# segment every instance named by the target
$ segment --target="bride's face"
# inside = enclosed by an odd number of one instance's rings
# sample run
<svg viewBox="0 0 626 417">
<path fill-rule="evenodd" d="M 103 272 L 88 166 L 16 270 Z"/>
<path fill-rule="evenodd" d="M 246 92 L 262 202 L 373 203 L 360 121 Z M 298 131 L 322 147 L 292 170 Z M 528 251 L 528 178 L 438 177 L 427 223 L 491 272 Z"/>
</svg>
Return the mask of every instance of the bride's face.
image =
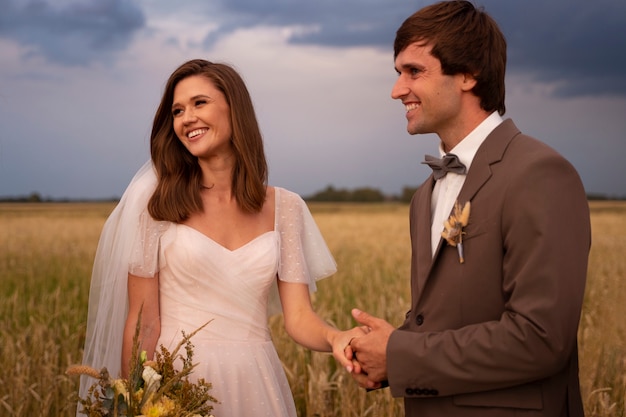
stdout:
<svg viewBox="0 0 626 417">
<path fill-rule="evenodd" d="M 175 86 L 172 106 L 173 128 L 178 138 L 191 154 L 199 158 L 210 158 L 218 156 L 226 157 L 232 153 L 231 139 L 232 135 L 232 129 L 229 106 L 222 92 L 216 88 L 212 81 L 202 75 L 193 75 L 182 80 Z"/>
</svg>

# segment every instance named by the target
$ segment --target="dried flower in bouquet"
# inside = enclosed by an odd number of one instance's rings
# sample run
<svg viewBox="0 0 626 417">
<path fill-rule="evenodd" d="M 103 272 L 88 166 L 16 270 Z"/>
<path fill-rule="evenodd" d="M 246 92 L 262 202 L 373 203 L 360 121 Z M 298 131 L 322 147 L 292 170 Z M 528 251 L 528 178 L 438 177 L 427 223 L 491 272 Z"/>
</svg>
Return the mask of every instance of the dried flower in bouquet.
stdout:
<svg viewBox="0 0 626 417">
<path fill-rule="evenodd" d="M 209 323 L 207 323 L 189 334 L 182 332 L 183 338 L 171 353 L 162 344 L 159 351 L 155 352 L 155 360 L 149 362 L 145 351 L 140 351 L 139 332 L 141 318 L 140 314 L 133 341 L 129 377 L 116 379 L 111 377 L 106 367 L 99 370 L 83 365 L 73 365 L 65 372 L 70 375 L 88 375 L 98 380 L 89 389 L 86 397 L 78 399 L 82 408 L 81 413 L 91 417 L 209 417 L 216 399 L 210 395 L 211 384 L 203 379 L 199 379 L 196 383 L 189 382 L 189 377 L 196 365 L 193 361 L 193 346 L 190 339 Z M 178 370 L 175 364 L 176 360 L 182 360 L 182 367 Z M 178 352 L 184 347 L 185 356 Z"/>
</svg>

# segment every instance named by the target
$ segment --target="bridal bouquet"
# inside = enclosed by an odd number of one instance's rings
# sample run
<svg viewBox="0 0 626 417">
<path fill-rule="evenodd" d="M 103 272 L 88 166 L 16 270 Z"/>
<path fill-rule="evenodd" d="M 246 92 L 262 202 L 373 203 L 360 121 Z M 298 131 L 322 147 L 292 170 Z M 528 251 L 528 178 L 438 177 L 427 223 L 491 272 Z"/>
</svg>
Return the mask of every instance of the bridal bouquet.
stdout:
<svg viewBox="0 0 626 417">
<path fill-rule="evenodd" d="M 70 375 L 88 375 L 98 380 L 89 388 L 87 397 L 78 399 L 82 408 L 81 413 L 92 417 L 211 417 L 212 404 L 218 401 L 210 395 L 211 384 L 200 378 L 195 384 L 187 380 L 195 366 L 192 361 L 193 355 L 193 346 L 190 339 L 207 324 L 188 335 L 183 332 L 183 339 L 171 353 L 163 345 L 155 354 L 155 361 L 149 361 L 145 351 L 139 352 L 139 324 L 136 330 L 132 350 L 132 357 L 128 378 L 115 379 L 110 376 L 106 367 L 99 370 L 83 365 L 73 365 L 66 372 Z M 176 359 L 182 360 L 182 369 L 178 370 L 174 365 Z M 184 346 L 185 356 L 178 353 Z"/>
</svg>

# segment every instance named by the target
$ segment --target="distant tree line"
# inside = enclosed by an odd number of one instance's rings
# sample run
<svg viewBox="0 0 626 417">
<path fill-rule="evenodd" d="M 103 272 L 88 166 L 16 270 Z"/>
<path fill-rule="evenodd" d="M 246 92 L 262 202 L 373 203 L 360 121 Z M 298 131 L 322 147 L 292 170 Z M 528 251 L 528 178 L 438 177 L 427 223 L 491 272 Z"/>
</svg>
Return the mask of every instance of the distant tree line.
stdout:
<svg viewBox="0 0 626 417">
<path fill-rule="evenodd" d="M 2 197 L 0 198 L 0 202 L 18 202 L 22 203 L 26 202 L 31 203 L 39 203 L 47 201 L 38 193 L 34 192 L 30 194 L 25 196 L 6 197 Z"/>
<path fill-rule="evenodd" d="M 377 189 L 369 187 L 365 187 L 353 189 L 346 189 L 344 188 L 338 189 L 331 185 L 329 185 L 323 190 L 315 193 L 309 196 L 304 197 L 305 201 L 318 202 L 357 202 L 361 203 L 376 202 L 400 202 L 409 203 L 418 187 L 405 186 L 399 195 L 386 195 Z M 602 194 L 598 194 L 588 193 L 587 197 L 589 201 L 618 200 L 626 200 L 626 196 L 619 197 Z"/>
<path fill-rule="evenodd" d="M 37 193 L 38 192 L 34 192 L 28 195 L 18 196 L 0 196 L 0 203 L 65 203 L 88 202 L 115 202 L 120 201 L 118 197 L 95 199 L 60 198 L 44 197 Z"/>
<path fill-rule="evenodd" d="M 387 195 L 377 189 L 369 187 L 365 187 L 353 189 L 338 189 L 329 184 L 325 189 L 303 198 L 307 201 L 316 202 L 350 202 L 369 203 L 390 201 L 405 202 L 410 202 L 412 196 L 416 189 L 412 187 L 405 187 L 400 195 Z"/>
<path fill-rule="evenodd" d="M 350 189 L 343 188 L 339 189 L 329 184 L 326 188 L 311 195 L 303 197 L 306 201 L 317 202 L 346 202 L 365 203 L 388 202 L 400 202 L 409 203 L 417 187 L 404 186 L 399 195 L 388 195 L 375 188 L 365 187 Z M 24 196 L 6 197 L 0 196 L 0 202 L 21 203 L 71 202 L 114 202 L 119 200 L 117 197 L 87 200 L 88 199 L 56 199 L 48 197 L 42 197 L 38 192 L 34 192 Z M 626 196 L 618 197 L 601 194 L 590 194 L 586 195 L 589 201 L 608 200 L 626 200 Z"/>
</svg>

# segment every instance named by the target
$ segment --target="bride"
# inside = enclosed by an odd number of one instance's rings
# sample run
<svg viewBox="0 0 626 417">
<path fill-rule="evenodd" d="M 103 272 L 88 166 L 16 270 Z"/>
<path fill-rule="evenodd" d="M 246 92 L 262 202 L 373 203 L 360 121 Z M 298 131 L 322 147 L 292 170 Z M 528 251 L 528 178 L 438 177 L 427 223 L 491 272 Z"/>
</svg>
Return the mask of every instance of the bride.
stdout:
<svg viewBox="0 0 626 417">
<path fill-rule="evenodd" d="M 213 384 L 212 394 L 219 401 L 214 410 L 216 416 L 297 416 L 292 395 L 278 355 L 272 343 L 267 321 L 273 290 L 282 309 L 286 331 L 298 343 L 312 350 L 332 352 L 340 365 L 351 371 L 352 364 L 343 353 L 351 338 L 363 332 L 359 327 L 342 332 L 324 322 L 313 310 L 308 292 L 315 290 L 315 281 L 335 273 L 336 265 L 304 201 L 296 194 L 285 189 L 267 185 L 267 168 L 262 139 L 249 93 L 239 74 L 228 65 L 193 59 L 174 71 L 167 82 L 160 105 L 155 115 L 151 137 L 151 160 L 137 173 L 104 227 L 94 264 L 90 294 L 87 335 L 83 363 L 99 368 L 105 365 L 112 376 L 127 374 L 133 336 L 141 308 L 140 337 L 143 349 L 151 356 L 160 345 L 170 349 L 182 339 L 181 331 L 188 333 L 211 321 L 194 339 L 195 378 L 204 378 Z M 93 382 L 84 377 L 81 383 L 81 398 Z"/>
</svg>

